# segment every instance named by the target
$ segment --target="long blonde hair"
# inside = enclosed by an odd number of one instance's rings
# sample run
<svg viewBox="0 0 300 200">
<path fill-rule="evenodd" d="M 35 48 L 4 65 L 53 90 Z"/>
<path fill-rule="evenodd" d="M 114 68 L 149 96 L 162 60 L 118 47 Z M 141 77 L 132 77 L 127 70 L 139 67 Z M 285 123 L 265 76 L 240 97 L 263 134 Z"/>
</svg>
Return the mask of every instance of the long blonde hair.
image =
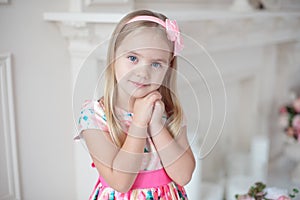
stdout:
<svg viewBox="0 0 300 200">
<path fill-rule="evenodd" d="M 107 56 L 107 65 L 105 77 L 104 101 L 104 105 L 107 122 L 109 129 L 110 135 L 114 142 L 117 146 L 121 147 L 122 145 L 120 138 L 121 133 L 123 132 L 120 121 L 118 119 L 114 110 L 115 100 L 115 89 L 117 85 L 115 74 L 115 69 L 114 65 L 116 57 L 116 51 L 119 46 L 126 36 L 138 28 L 143 27 L 158 27 L 162 26 L 154 22 L 146 21 L 138 21 L 126 24 L 129 20 L 137 16 L 143 15 L 156 17 L 164 21 L 167 17 L 159 13 L 155 13 L 147 10 L 139 10 L 130 13 L 123 18 L 117 25 L 114 31 L 110 40 Z M 165 109 L 168 116 L 168 130 L 175 138 L 179 133 L 180 129 L 182 125 L 183 116 L 183 112 L 179 101 L 177 97 L 176 77 L 177 61 L 176 55 L 173 58 L 170 64 L 170 67 L 165 76 L 162 84 L 159 89 L 162 96 L 162 100 L 165 105 Z M 164 30 L 165 37 L 169 44 L 174 48 L 173 42 L 169 41 L 167 38 L 166 32 Z"/>
</svg>

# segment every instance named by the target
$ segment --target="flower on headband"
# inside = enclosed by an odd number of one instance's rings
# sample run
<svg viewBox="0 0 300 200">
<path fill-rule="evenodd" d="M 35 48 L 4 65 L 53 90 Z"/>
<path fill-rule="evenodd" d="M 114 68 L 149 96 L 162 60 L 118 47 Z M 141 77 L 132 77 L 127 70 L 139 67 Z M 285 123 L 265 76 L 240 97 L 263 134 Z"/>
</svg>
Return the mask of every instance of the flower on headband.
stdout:
<svg viewBox="0 0 300 200">
<path fill-rule="evenodd" d="M 166 19 L 165 23 L 167 35 L 169 40 L 174 42 L 174 56 L 178 55 L 178 54 L 184 47 L 182 38 L 180 34 L 179 28 L 176 21 L 174 20 Z"/>
</svg>

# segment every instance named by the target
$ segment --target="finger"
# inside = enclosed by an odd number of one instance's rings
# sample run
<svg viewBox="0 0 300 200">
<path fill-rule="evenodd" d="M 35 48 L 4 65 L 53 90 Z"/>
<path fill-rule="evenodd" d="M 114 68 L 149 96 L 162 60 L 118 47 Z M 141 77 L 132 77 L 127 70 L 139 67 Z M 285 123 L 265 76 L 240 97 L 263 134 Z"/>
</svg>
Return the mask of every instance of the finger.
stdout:
<svg viewBox="0 0 300 200">
<path fill-rule="evenodd" d="M 161 94 L 158 90 L 156 90 L 150 93 L 161 96 Z"/>
<path fill-rule="evenodd" d="M 164 108 L 164 104 L 162 100 L 159 100 L 155 101 L 155 106 Z"/>
<path fill-rule="evenodd" d="M 155 102 L 155 104 L 154 109 L 161 112 L 164 112 L 165 109 L 164 104 L 161 100 L 159 100 Z"/>
<path fill-rule="evenodd" d="M 160 100 L 162 97 L 162 95 L 160 94 L 161 93 L 156 90 L 152 92 L 147 95 L 148 97 L 155 96 L 159 98 Z"/>
<path fill-rule="evenodd" d="M 155 105 L 160 106 L 162 106 L 163 108 L 164 104 L 162 100 L 157 100 L 155 103 Z"/>
<path fill-rule="evenodd" d="M 162 97 L 160 93 L 155 93 L 157 92 L 149 94 L 148 99 L 149 100 L 153 103 L 161 99 Z"/>
</svg>

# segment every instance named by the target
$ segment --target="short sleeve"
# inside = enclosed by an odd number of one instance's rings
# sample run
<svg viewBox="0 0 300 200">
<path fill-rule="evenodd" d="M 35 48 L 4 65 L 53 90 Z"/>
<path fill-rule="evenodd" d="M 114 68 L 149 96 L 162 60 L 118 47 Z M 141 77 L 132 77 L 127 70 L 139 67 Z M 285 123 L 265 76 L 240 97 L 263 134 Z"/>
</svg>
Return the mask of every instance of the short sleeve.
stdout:
<svg viewBox="0 0 300 200">
<path fill-rule="evenodd" d="M 99 101 L 86 100 L 82 106 L 79 117 L 78 122 L 77 129 L 77 133 L 74 139 L 80 139 L 81 137 L 82 131 L 89 129 L 95 129 L 103 131 L 108 132 L 107 121 L 106 123 L 106 118 L 103 106 Z"/>
</svg>

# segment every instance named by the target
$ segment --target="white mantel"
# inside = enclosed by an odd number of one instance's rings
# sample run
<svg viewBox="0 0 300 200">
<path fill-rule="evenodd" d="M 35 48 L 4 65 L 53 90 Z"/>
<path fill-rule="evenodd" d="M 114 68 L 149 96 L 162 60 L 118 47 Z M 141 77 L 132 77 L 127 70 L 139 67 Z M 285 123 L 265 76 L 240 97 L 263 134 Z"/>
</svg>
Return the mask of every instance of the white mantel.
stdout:
<svg viewBox="0 0 300 200">
<path fill-rule="evenodd" d="M 290 71 L 299 71 L 300 61 L 295 58 L 299 55 L 300 27 L 300 12 L 279 12 L 255 11 L 244 13 L 229 11 L 207 10 L 203 11 L 199 10 L 190 12 L 164 12 L 167 16 L 177 20 L 183 33 L 194 39 L 205 47 L 216 60 L 224 78 L 228 99 L 228 106 L 227 121 L 222 137 L 210 158 L 203 161 L 204 178 L 210 181 L 216 181 L 226 174 L 226 155 L 240 150 L 243 154 L 249 150 L 254 135 L 270 136 L 269 124 L 272 113 L 271 106 L 279 102 L 272 99 L 279 97 L 279 91 L 275 92 L 278 86 L 278 80 L 287 82 Z M 69 49 L 74 83 L 83 61 L 94 47 L 108 38 L 116 24 L 124 15 L 119 13 L 102 13 L 68 12 L 66 13 L 44 13 L 44 19 L 57 25 L 62 35 L 68 42 Z M 87 152 L 77 145 L 75 152 L 78 199 L 85 199 L 86 193 L 83 188 L 91 189 L 90 182 L 95 180 L 92 172 L 88 174 L 84 172 L 89 170 Z M 105 62 L 105 54 L 94 57 L 93 65 Z M 192 49 L 185 51 L 186 56 L 197 57 Z M 283 69 L 287 70 L 284 77 L 278 78 L 278 74 Z M 287 84 L 278 89 L 284 90 L 291 86 Z M 247 115 L 241 117 L 239 113 L 242 109 Z M 193 85 L 197 86 L 197 80 L 193 80 Z M 279 56 L 282 51 L 286 53 Z M 93 71 L 97 75 L 97 70 Z"/>
<path fill-rule="evenodd" d="M 277 44 L 299 39 L 300 31 L 300 13 L 292 12 L 279 12 L 257 11 L 242 13 L 230 11 L 206 10 L 205 11 L 179 12 L 167 12 L 166 15 L 177 20 L 181 27 L 182 32 L 204 45 L 210 52 L 243 47 L 248 46 L 259 46 L 271 44 Z M 97 44 L 103 40 L 108 38 L 115 25 L 124 15 L 120 13 L 94 13 L 72 12 L 67 12 L 63 13 L 44 13 L 44 20 L 56 23 L 61 31 L 62 36 L 66 38 L 69 42 L 69 47 L 72 60 L 74 53 L 76 57 L 81 53 L 81 57 L 86 57 L 88 52 Z M 75 71 L 76 67 L 72 66 Z"/>
</svg>

